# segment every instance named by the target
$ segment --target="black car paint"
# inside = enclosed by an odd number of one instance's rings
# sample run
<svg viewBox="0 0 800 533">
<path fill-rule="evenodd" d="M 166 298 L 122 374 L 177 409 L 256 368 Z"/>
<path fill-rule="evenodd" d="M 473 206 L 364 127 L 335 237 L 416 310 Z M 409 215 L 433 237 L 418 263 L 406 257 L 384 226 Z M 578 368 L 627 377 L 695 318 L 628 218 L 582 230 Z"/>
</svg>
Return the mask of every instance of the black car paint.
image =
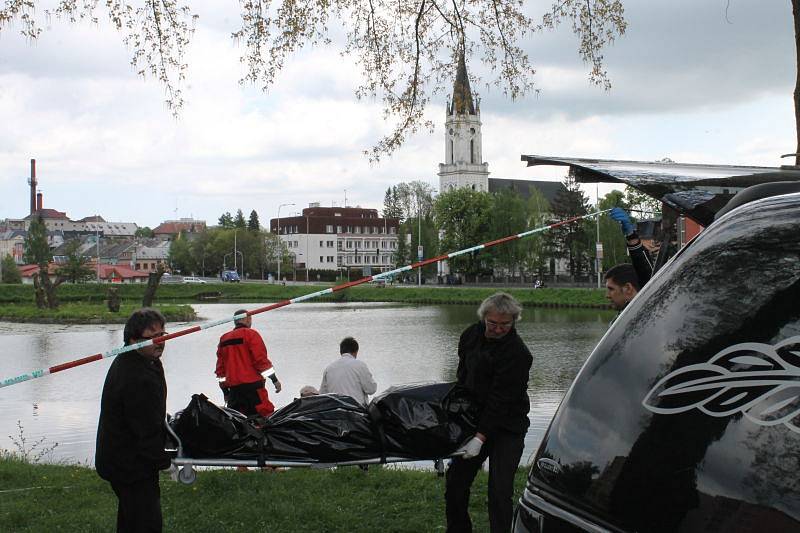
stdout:
<svg viewBox="0 0 800 533">
<path fill-rule="evenodd" d="M 800 401 L 797 390 L 800 383 L 800 193 L 758 200 L 734 210 L 710 226 L 663 268 L 619 317 L 590 356 L 562 402 L 536 455 L 515 524 L 515 531 L 551 531 L 586 530 L 591 523 L 601 530 L 648 531 L 800 531 Z M 734 385 L 724 389 L 715 373 L 730 372 Z M 536 505 L 536 500 L 548 502 L 550 513 Z M 698 390 L 681 388 L 695 380 Z M 529 520 L 537 512 L 542 519 Z M 768 370 L 760 379 L 757 372 Z"/>
</svg>

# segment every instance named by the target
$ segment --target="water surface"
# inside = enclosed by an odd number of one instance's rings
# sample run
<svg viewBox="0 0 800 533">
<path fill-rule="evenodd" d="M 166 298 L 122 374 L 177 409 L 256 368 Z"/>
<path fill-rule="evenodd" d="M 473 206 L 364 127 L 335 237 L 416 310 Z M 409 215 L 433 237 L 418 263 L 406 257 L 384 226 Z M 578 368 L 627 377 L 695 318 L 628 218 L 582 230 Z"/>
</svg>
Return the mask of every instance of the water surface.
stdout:
<svg viewBox="0 0 800 533">
<path fill-rule="evenodd" d="M 456 347 L 461 330 L 476 320 L 476 306 L 424 306 L 358 303 L 304 303 L 254 316 L 253 327 L 263 335 L 284 390 L 280 394 L 269 393 L 277 408 L 291 402 L 304 384 L 318 387 L 324 367 L 338 357 L 338 343 L 344 336 L 353 335 L 361 345 L 359 356 L 370 368 L 381 391 L 395 384 L 454 380 L 457 363 Z M 99 405 L 103 382 L 112 358 L 0 389 L 0 448 L 18 449 L 12 438 L 19 439 L 18 422 L 22 426 L 27 448 L 43 437 L 42 448 L 58 444 L 46 460 L 92 464 Z M 527 309 L 517 329 L 535 357 L 529 383 L 531 429 L 527 432 L 524 462 L 537 448 L 554 412 L 571 381 L 606 329 L 611 316 L 606 310 Z M 43 325 L 0 322 L 0 380 L 121 346 L 123 325 Z M 205 393 L 213 402 L 223 403 L 214 374 L 217 340 L 231 325 L 224 325 L 167 342 L 163 358 L 168 387 L 168 413 L 184 408 L 194 393 Z M 255 308 L 266 304 L 194 304 L 203 321 L 231 316 L 237 308 Z M 166 326 L 171 332 L 190 326 L 186 323 L 171 323 Z"/>
</svg>

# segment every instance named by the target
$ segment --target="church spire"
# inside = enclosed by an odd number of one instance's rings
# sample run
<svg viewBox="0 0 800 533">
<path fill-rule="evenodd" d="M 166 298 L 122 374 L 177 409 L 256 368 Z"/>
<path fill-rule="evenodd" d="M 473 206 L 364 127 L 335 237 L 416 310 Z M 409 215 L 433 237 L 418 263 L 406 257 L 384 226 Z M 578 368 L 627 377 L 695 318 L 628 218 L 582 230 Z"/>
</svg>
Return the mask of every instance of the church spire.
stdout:
<svg viewBox="0 0 800 533">
<path fill-rule="evenodd" d="M 475 108 L 466 68 L 464 53 L 464 49 L 462 46 L 459 53 L 457 72 L 453 90 L 453 95 L 451 113 L 462 115 L 466 114 L 475 115 Z"/>
</svg>

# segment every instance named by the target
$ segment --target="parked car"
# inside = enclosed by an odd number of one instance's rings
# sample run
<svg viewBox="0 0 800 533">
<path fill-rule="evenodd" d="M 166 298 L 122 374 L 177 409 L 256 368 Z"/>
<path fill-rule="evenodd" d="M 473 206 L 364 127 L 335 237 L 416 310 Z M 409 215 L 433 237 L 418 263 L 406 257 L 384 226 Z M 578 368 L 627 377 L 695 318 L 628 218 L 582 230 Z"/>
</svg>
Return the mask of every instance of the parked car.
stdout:
<svg viewBox="0 0 800 533">
<path fill-rule="evenodd" d="M 192 276 L 186 276 L 184 277 L 183 278 L 183 283 L 186 284 L 204 284 L 207 282 L 206 281 L 200 278 Z"/>
<path fill-rule="evenodd" d="M 233 270 L 224 270 L 221 275 L 221 281 L 224 282 L 236 282 L 236 283 L 240 282 L 240 278 L 237 272 Z"/>
<path fill-rule="evenodd" d="M 514 533 L 582 531 L 679 532 L 722 531 L 800 531 L 800 461 L 800 403 L 797 387 L 800 365 L 800 183 L 770 183 L 741 191 L 723 210 L 716 206 L 717 218 L 658 272 L 619 316 L 586 361 L 560 405 L 533 460 L 525 489 L 515 510 Z M 799 179 L 800 174 L 776 169 L 774 179 Z"/>
</svg>

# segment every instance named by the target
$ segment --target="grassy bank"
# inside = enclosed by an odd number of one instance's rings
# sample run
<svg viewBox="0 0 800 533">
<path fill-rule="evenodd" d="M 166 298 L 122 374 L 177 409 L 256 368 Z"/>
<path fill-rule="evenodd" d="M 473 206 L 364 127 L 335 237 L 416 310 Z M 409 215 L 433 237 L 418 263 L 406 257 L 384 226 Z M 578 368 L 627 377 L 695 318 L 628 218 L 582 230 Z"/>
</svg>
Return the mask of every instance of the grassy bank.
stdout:
<svg viewBox="0 0 800 533">
<path fill-rule="evenodd" d="M 57 310 L 40 309 L 31 303 L 0 304 L 0 320 L 15 322 L 62 323 L 78 323 L 82 324 L 105 323 L 124 323 L 134 310 L 140 306 L 129 302 L 122 304 L 118 313 L 113 313 L 108 310 L 106 305 L 102 303 L 91 303 L 72 302 L 61 304 Z M 162 312 L 168 321 L 175 322 L 183 322 L 195 320 L 197 316 L 194 310 L 190 305 L 173 304 L 157 304 L 156 308 Z"/>
<path fill-rule="evenodd" d="M 292 469 L 276 472 L 219 470 L 199 472 L 196 483 L 189 486 L 177 483 L 162 475 L 161 484 L 164 531 L 193 533 L 235 531 L 316 532 L 419 532 L 444 531 L 444 480 L 430 471 L 414 471 L 372 467 L 366 473 L 353 466 L 335 470 Z M 92 469 L 78 466 L 32 465 L 5 454 L 0 460 L 0 529 L 15 532 L 59 531 L 92 532 L 114 531 L 117 501 L 109 485 L 100 479 Z M 487 475 L 481 471 L 474 485 L 470 509 L 475 531 L 488 531 L 486 500 Z M 520 468 L 516 480 L 517 498 L 524 486 L 525 472 Z"/>
<path fill-rule="evenodd" d="M 378 302 L 394 302 L 424 304 L 476 304 L 500 289 L 480 287 L 404 286 L 387 286 L 383 288 L 370 285 L 365 285 L 317 298 L 313 301 Z M 197 285 L 167 284 L 160 287 L 157 294 L 157 302 L 179 302 L 204 301 L 203 296 L 211 293 L 219 296 L 218 301 L 269 302 L 297 297 L 325 288 L 321 286 L 286 286 L 257 283 L 225 284 L 220 283 Z M 506 288 L 524 305 L 530 307 L 582 307 L 609 308 L 603 291 L 596 289 L 554 289 Z M 62 285 L 59 289 L 59 297 L 63 303 L 73 302 L 96 303 L 100 304 L 105 300 L 107 287 L 90 284 L 77 285 Z M 9 304 L 33 302 L 33 287 L 26 285 L 0 285 L 0 313 Z M 119 285 L 118 290 L 123 302 L 134 304 L 141 300 L 145 287 L 141 285 Z"/>
</svg>

